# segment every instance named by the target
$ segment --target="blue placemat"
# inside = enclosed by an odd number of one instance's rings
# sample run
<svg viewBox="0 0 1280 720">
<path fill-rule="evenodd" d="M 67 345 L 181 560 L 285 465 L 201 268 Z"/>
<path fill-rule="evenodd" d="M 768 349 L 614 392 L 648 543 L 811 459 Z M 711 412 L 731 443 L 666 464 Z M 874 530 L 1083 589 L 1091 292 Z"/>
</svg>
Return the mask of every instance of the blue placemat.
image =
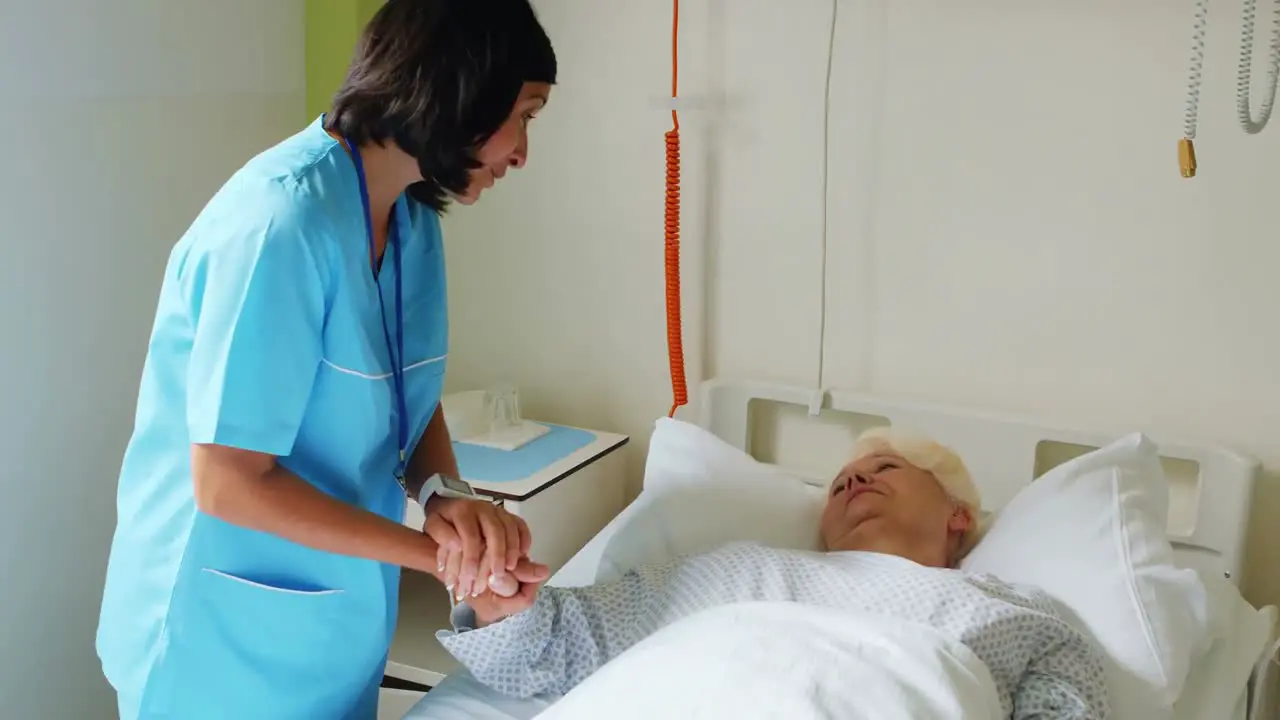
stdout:
<svg viewBox="0 0 1280 720">
<path fill-rule="evenodd" d="M 595 435 L 588 431 L 544 423 L 549 428 L 549 432 L 515 450 L 502 450 L 460 442 L 452 443 L 462 476 L 469 481 L 495 483 L 512 482 L 528 478 L 557 461 L 579 450 L 594 441 Z"/>
</svg>

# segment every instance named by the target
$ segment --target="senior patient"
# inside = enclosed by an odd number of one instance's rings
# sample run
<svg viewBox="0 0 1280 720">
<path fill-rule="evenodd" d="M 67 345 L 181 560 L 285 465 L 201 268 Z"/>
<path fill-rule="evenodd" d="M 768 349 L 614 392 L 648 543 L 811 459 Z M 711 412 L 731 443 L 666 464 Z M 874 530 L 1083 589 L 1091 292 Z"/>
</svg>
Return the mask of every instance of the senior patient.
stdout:
<svg viewBox="0 0 1280 720">
<path fill-rule="evenodd" d="M 748 601 L 781 601 L 889 615 L 926 624 L 967 646 L 990 668 L 1005 714 L 1013 718 L 1104 718 L 1108 713 L 1103 668 L 1093 646 L 1059 617 L 1044 592 L 953 569 L 975 540 L 978 493 L 960 457 L 933 441 L 878 427 L 860 436 L 853 457 L 832 482 L 819 527 L 824 552 L 775 549 L 752 543 L 732 543 L 713 551 L 636 569 L 613 582 L 574 588 L 539 587 L 528 582 L 515 597 L 504 598 L 489 592 L 454 608 L 453 630 L 438 633 L 439 640 L 482 683 L 506 695 L 564 694 L 604 664 L 664 626 L 708 607 Z"/>
</svg>

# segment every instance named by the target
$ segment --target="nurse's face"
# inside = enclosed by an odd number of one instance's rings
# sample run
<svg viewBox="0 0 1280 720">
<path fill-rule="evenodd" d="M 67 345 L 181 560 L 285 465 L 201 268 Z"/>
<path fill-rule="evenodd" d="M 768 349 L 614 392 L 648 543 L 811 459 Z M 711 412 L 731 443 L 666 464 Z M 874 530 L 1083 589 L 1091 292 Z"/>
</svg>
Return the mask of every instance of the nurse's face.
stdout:
<svg viewBox="0 0 1280 720">
<path fill-rule="evenodd" d="M 476 155 L 482 167 L 471 171 L 469 185 L 466 192 L 454 199 L 464 205 L 472 205 L 485 190 L 491 187 L 511 169 L 524 167 L 527 159 L 529 125 L 549 99 L 551 85 L 544 83 L 525 83 L 518 97 L 511 114 L 497 132 L 493 134 Z"/>
</svg>

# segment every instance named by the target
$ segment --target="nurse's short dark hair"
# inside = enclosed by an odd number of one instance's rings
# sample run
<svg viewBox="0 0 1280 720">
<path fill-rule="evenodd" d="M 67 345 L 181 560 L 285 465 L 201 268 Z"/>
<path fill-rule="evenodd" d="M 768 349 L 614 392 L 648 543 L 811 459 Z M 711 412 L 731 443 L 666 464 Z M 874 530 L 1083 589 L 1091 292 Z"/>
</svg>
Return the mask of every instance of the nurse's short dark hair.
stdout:
<svg viewBox="0 0 1280 720">
<path fill-rule="evenodd" d="M 417 158 L 425 180 L 409 187 L 409 195 L 440 213 L 447 203 L 448 192 L 462 193 L 469 183 L 469 170 L 479 167 L 476 152 L 508 120 L 525 82 L 556 83 L 557 62 L 552 45 L 528 0 L 387 0 L 362 32 L 346 76 L 325 119 L 325 129 L 342 134 L 358 145 L 394 141 L 403 151 Z"/>
</svg>

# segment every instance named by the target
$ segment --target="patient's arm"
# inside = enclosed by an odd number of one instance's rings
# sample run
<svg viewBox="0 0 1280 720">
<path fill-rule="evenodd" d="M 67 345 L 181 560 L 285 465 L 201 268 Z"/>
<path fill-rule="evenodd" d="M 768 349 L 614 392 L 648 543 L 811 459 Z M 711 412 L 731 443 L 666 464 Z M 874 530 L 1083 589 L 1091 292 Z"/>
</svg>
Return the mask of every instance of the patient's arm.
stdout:
<svg viewBox="0 0 1280 720">
<path fill-rule="evenodd" d="M 706 583 L 697 570 L 698 558 L 687 561 L 678 560 L 633 571 L 612 582 L 577 588 L 544 587 L 530 609 L 477 630 L 473 611 L 463 603 L 453 613 L 454 632 L 442 631 L 437 636 L 443 646 L 482 683 L 508 696 L 523 697 L 544 694 L 563 694 L 613 658 L 672 620 L 718 601 L 730 600 L 714 587 L 703 587 L 691 595 L 687 590 L 691 579 Z"/>
<path fill-rule="evenodd" d="M 1103 669 L 1100 659 L 1082 636 L 1073 633 L 1060 641 L 1047 645 L 1031 663 L 1014 693 L 1012 720 L 1105 720 L 1110 717 Z"/>
<path fill-rule="evenodd" d="M 774 595 L 785 596 L 789 586 L 781 571 L 777 551 L 751 543 L 734 543 L 709 552 L 632 570 L 613 582 L 574 588 L 544 587 L 530 609 L 480 629 L 474 629 L 465 607 L 454 613 L 454 632 L 442 631 L 436 637 L 482 683 L 504 694 L 520 697 L 566 693 L 600 667 L 664 626 L 708 607 L 741 601 L 758 600 L 767 587 Z"/>
</svg>

